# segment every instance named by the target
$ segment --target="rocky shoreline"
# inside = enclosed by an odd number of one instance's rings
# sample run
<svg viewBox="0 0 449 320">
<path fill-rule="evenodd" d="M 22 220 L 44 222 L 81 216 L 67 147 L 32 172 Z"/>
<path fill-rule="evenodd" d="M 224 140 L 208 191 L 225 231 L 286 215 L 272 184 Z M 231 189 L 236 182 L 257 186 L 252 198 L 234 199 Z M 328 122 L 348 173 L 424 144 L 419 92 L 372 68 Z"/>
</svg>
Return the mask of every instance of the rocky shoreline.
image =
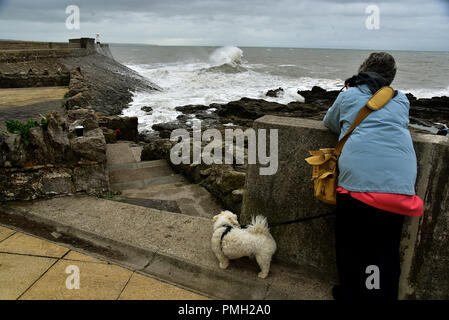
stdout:
<svg viewBox="0 0 449 320">
<path fill-rule="evenodd" d="M 206 127 L 220 127 L 225 124 L 233 124 L 237 126 L 250 127 L 255 119 L 259 118 L 265 115 L 275 115 L 289 117 L 299 117 L 317 120 L 322 120 L 328 109 L 339 94 L 339 90 L 332 90 L 328 91 L 315 85 L 311 90 L 299 91 L 297 92 L 306 99 L 304 102 L 291 102 L 287 104 L 282 104 L 261 99 L 244 98 L 224 104 L 196 105 L 189 105 L 177 107 L 176 110 L 182 113 L 178 116 L 176 121 L 155 124 L 152 128 L 159 133 L 160 137 L 169 137 L 171 130 L 178 128 L 189 128 L 189 121 L 193 118 L 201 119 Z M 436 123 L 449 123 L 449 97 L 445 96 L 419 99 L 408 93 L 407 96 L 410 102 L 410 122 L 413 124 L 432 126 Z M 271 97 L 275 90 L 269 90 L 266 95 Z"/>
<path fill-rule="evenodd" d="M 191 130 L 191 121 L 195 118 L 201 120 L 202 129 L 216 128 L 223 133 L 226 128 L 239 128 L 243 130 L 252 126 L 253 121 L 265 115 L 273 115 L 287 117 L 298 117 L 316 120 L 322 120 L 328 109 L 339 94 L 338 90 L 327 91 L 322 88 L 316 86 L 309 90 L 297 92 L 305 98 L 305 102 L 292 102 L 285 104 L 258 99 L 244 98 L 224 104 L 178 106 L 176 110 L 181 112 L 176 121 L 154 124 L 151 128 L 155 131 L 148 134 L 142 133 L 138 136 L 145 145 L 142 154 L 142 161 L 146 160 L 165 159 L 169 160 L 171 147 L 177 142 L 170 141 L 170 135 L 173 130 L 180 128 Z M 246 163 L 240 165 L 216 164 L 208 165 L 204 164 L 178 165 L 171 164 L 176 171 L 182 173 L 192 182 L 201 184 L 218 199 L 224 207 L 238 213 L 240 212 L 243 192 L 246 175 Z M 427 126 L 432 126 L 436 123 L 449 123 L 449 97 L 436 97 L 428 99 L 418 99 L 411 94 L 407 94 L 410 101 L 410 117 L 411 123 Z M 280 89 L 267 91 L 267 96 L 272 96 L 281 93 Z M 410 127 L 410 131 L 429 133 L 421 130 Z M 227 151 L 223 143 L 222 148 L 223 158 Z M 245 160 L 247 155 L 247 150 L 245 145 Z M 208 143 L 203 143 L 203 147 Z"/>
</svg>

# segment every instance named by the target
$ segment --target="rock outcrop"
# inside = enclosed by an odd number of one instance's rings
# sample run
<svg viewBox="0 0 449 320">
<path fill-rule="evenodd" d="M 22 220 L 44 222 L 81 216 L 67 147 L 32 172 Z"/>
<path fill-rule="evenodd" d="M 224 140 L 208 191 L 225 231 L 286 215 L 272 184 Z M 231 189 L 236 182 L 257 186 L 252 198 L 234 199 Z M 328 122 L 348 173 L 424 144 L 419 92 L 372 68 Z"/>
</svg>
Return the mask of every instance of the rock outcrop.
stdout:
<svg viewBox="0 0 449 320">
<path fill-rule="evenodd" d="M 137 73 L 109 57 L 98 53 L 93 53 L 91 55 L 58 59 L 58 63 L 62 64 L 67 69 L 72 70 L 79 67 L 84 80 L 79 83 L 77 78 L 72 82 L 72 77 L 70 82 L 69 89 L 74 91 L 70 94 L 77 93 L 70 96 L 76 101 L 68 103 L 71 105 L 70 109 L 77 105 L 83 109 L 88 103 L 95 111 L 100 112 L 106 115 L 117 115 L 121 113 L 122 109 L 126 108 L 132 100 L 132 91 L 139 90 L 160 90 L 159 87 Z M 78 92 L 84 92 L 86 88 L 89 95 L 85 94 L 77 96 Z"/>
<path fill-rule="evenodd" d="M 29 143 L 25 144 L 20 134 L 0 133 L 0 201 L 19 200 L 30 200 L 64 194 L 72 194 L 78 192 L 82 192 L 90 194 L 105 194 L 109 189 L 109 180 L 106 171 L 106 142 L 102 131 L 99 127 L 96 114 L 92 110 L 86 109 L 69 110 L 66 117 L 56 112 L 48 114 L 46 125 L 33 127 L 27 132 Z M 84 136 L 77 136 L 74 129 L 78 125 L 84 125 Z"/>
<path fill-rule="evenodd" d="M 281 97 L 284 93 L 284 92 L 283 88 L 280 87 L 277 89 L 267 91 L 266 96 L 271 97 Z"/>
</svg>

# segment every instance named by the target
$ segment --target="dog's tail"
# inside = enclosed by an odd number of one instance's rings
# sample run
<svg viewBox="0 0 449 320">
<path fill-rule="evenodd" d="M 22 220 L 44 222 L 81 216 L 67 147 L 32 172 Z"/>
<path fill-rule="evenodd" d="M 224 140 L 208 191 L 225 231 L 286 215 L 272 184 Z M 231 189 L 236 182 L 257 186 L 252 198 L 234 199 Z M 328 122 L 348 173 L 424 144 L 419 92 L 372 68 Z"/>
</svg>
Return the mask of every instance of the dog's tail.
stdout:
<svg viewBox="0 0 449 320">
<path fill-rule="evenodd" d="M 249 233 L 250 232 L 256 234 L 269 234 L 269 230 L 267 221 L 266 217 L 259 215 L 255 217 L 253 215 L 251 223 L 247 228 Z"/>
</svg>

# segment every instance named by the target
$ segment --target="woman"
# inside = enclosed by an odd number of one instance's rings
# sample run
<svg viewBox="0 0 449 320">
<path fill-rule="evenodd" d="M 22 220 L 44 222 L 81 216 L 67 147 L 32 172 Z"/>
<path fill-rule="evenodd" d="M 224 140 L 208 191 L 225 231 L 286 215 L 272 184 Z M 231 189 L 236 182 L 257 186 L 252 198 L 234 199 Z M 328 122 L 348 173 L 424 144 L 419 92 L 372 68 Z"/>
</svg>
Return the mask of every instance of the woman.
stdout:
<svg viewBox="0 0 449 320">
<path fill-rule="evenodd" d="M 415 195 L 416 165 L 416 157 L 408 127 L 409 121 L 409 101 L 403 92 L 395 92 L 394 96 L 382 109 L 372 112 L 352 133 L 344 146 L 338 162 L 339 173 L 337 195 L 336 240 L 337 267 L 341 284 L 333 288 L 334 299 L 363 299 L 367 298 L 390 299 L 397 299 L 400 273 L 400 265 L 399 248 L 404 215 L 419 216 L 423 214 L 423 201 Z M 340 93 L 323 120 L 326 127 L 338 134 L 341 139 L 349 128 L 360 110 L 377 90 L 392 83 L 396 73 L 395 59 L 389 53 L 381 52 L 371 54 L 362 64 L 359 69 L 359 74 L 346 81 L 346 91 Z"/>
</svg>

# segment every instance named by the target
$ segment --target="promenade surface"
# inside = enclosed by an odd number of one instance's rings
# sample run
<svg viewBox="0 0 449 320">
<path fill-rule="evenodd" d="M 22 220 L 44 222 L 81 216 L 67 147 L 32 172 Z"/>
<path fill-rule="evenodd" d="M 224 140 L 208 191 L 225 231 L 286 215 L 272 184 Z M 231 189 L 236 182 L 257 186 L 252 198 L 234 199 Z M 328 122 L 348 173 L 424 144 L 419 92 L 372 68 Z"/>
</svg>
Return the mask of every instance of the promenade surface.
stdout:
<svg viewBox="0 0 449 320">
<path fill-rule="evenodd" d="M 109 263 L 32 236 L 0 226 L 0 300 L 43 300 L 64 299 L 141 300 L 199 300 L 208 298 L 147 276 L 132 271 L 114 264 Z M 74 288 L 70 289 L 66 286 L 67 279 L 74 276 L 74 267 L 79 269 L 79 289 Z M 76 283 L 70 279 L 69 287 Z"/>
<path fill-rule="evenodd" d="M 49 112 L 56 111 L 63 112 L 62 103 L 64 95 L 68 90 L 67 87 L 35 87 L 31 88 L 16 88 L 0 89 L 0 130 L 4 130 L 6 128 L 5 121 L 12 120 L 17 120 L 28 121 L 29 119 L 38 120 L 40 119 L 40 114 L 45 115 Z"/>
</svg>

